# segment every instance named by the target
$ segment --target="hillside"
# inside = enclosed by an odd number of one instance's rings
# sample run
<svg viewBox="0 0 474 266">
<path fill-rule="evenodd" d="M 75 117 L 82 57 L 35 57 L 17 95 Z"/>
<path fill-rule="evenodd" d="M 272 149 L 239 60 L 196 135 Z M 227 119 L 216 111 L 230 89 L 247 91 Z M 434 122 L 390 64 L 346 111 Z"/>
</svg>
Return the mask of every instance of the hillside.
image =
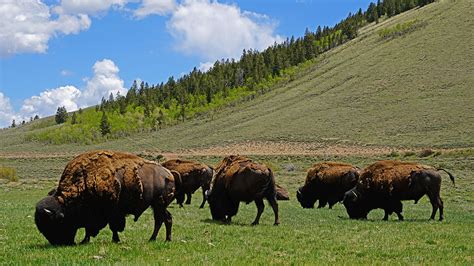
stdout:
<svg viewBox="0 0 474 266">
<path fill-rule="evenodd" d="M 470 1 L 442 1 L 412 10 L 377 24 L 372 24 L 362 29 L 357 38 L 320 56 L 295 76 L 292 81 L 252 100 L 225 109 L 208 116 L 165 128 L 151 133 L 141 133 L 134 136 L 93 145 L 44 145 L 40 143 L 25 141 L 25 134 L 54 123 L 42 119 L 22 128 L 0 131 L 0 153 L 41 151 L 48 152 L 62 152 L 84 150 L 102 147 L 138 151 L 145 150 L 174 151 L 180 149 L 197 149 L 247 142 L 293 142 L 317 145 L 339 144 L 354 146 L 465 148 L 474 147 L 474 92 L 471 87 L 474 82 L 474 50 L 473 46 L 474 12 L 474 3 Z M 380 30 L 394 27 L 407 22 L 415 22 L 418 26 L 414 30 L 390 39 L 379 37 Z"/>
</svg>

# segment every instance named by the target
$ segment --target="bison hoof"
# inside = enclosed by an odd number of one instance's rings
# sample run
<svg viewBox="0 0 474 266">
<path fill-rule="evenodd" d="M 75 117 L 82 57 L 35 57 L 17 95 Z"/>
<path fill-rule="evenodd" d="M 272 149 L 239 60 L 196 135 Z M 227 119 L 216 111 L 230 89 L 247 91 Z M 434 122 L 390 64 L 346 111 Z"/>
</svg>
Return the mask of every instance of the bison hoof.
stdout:
<svg viewBox="0 0 474 266">
<path fill-rule="evenodd" d="M 253 226 L 257 225 L 260 223 L 256 221 L 255 221 L 250 224 Z"/>
<path fill-rule="evenodd" d="M 276 222 L 272 225 L 277 226 L 281 223 L 277 222 Z"/>
</svg>

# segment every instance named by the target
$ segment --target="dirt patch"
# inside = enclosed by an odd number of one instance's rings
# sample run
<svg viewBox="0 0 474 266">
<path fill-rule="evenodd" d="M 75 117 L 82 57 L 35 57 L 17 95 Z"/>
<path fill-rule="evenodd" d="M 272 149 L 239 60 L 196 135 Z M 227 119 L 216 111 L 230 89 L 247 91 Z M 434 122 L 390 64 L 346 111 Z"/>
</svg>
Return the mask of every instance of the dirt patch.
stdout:
<svg viewBox="0 0 474 266">
<path fill-rule="evenodd" d="M 213 146 L 208 148 L 198 149 L 181 150 L 173 153 L 162 153 L 167 158 L 175 158 L 183 156 L 224 156 L 232 154 L 247 155 L 291 155 L 336 156 L 346 156 L 350 155 L 357 156 L 365 156 L 386 155 L 392 152 L 397 152 L 402 153 L 408 151 L 413 151 L 418 149 L 399 148 L 387 147 L 360 146 L 336 144 L 310 143 L 292 142 L 246 142 L 244 143 L 234 144 L 223 146 Z"/>
</svg>

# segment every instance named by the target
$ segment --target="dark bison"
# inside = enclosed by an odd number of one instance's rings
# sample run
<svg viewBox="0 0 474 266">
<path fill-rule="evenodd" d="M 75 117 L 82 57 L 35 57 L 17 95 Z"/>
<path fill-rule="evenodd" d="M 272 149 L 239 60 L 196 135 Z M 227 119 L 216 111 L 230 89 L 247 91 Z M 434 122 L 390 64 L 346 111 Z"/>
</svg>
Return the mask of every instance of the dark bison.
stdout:
<svg viewBox="0 0 474 266">
<path fill-rule="evenodd" d="M 445 170 L 410 162 L 392 161 L 380 161 L 373 164 L 364 169 L 356 186 L 352 189 L 346 192 L 343 201 L 345 207 L 350 218 L 355 219 L 366 219 L 368 214 L 371 210 L 379 208 L 384 209 L 385 213 L 383 220 L 387 220 L 389 215 L 395 212 L 400 220 L 403 220 L 402 211 L 402 200 L 414 200 L 416 204 L 421 197 L 427 194 L 432 205 L 432 210 L 431 219 L 434 219 L 438 208 L 440 212 L 439 221 L 443 220 L 443 202 L 440 196 L 441 177 L 438 171 L 442 170 L 447 173 L 454 185 L 454 176 Z"/>
<path fill-rule="evenodd" d="M 297 190 L 297 198 L 303 208 L 314 208 L 315 201 L 319 200 L 318 208 L 324 208 L 328 202 L 330 210 L 334 204 L 342 200 L 345 192 L 349 190 L 355 186 L 359 176 L 359 169 L 356 167 L 349 164 L 337 162 L 321 162 L 313 165 L 308 171 L 304 185 Z"/>
<path fill-rule="evenodd" d="M 212 217 L 213 220 L 220 220 L 228 223 L 231 221 L 231 217 L 237 214 L 240 202 L 246 202 L 247 204 L 254 201 L 257 207 L 257 216 L 251 225 L 258 225 L 260 217 L 264 209 L 264 204 L 263 199 L 267 199 L 272 207 L 275 216 L 274 225 L 279 225 L 278 210 L 278 205 L 276 199 L 276 190 L 274 177 L 271 169 L 264 165 L 256 163 L 249 159 L 241 156 L 228 156 L 223 159 L 216 169 L 216 173 L 212 183 L 211 190 L 207 192 L 208 199 Z"/>
<path fill-rule="evenodd" d="M 190 204 L 191 202 L 192 194 L 200 187 L 202 188 L 203 200 L 199 208 L 203 208 L 206 202 L 205 191 L 209 190 L 213 175 L 213 169 L 209 166 L 205 164 L 193 161 L 177 159 L 172 159 L 174 160 L 169 160 L 161 164 L 165 167 L 165 168 L 179 172 L 181 176 L 182 185 L 179 191 L 176 191 L 176 195 L 177 203 L 182 207 L 183 205 L 185 194 L 187 197 L 185 204 Z"/>
<path fill-rule="evenodd" d="M 72 245 L 78 228 L 85 228 L 86 234 L 82 243 L 86 243 L 108 224 L 113 233 L 113 242 L 119 242 L 118 232 L 122 232 L 125 227 L 125 215 L 133 214 L 136 221 L 149 206 L 153 207 L 155 224 L 153 233 L 150 240 L 155 240 L 163 221 L 166 227 L 166 240 L 171 240 L 172 217 L 166 208 L 173 199 L 175 190 L 180 184 L 179 172 L 172 173 L 167 169 L 158 164 L 131 154 L 108 151 L 94 151 L 79 155 L 68 163 L 60 179 L 57 189 L 36 204 L 35 221 L 39 230 L 52 245 Z"/>
</svg>

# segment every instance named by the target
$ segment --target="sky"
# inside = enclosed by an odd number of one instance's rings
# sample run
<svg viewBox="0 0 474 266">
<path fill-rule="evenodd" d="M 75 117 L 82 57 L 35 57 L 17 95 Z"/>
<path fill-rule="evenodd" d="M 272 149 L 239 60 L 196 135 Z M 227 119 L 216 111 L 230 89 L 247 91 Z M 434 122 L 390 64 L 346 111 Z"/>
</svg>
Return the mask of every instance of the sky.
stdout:
<svg viewBox="0 0 474 266">
<path fill-rule="evenodd" d="M 359 8 L 366 9 L 371 0 L 135 0 L 0 0 L 0 127 L 10 126 L 13 119 L 18 122 L 37 115 L 44 117 L 54 114 L 58 106 L 65 106 L 68 112 L 99 103 L 102 97 L 115 93 L 126 94 L 134 80 L 145 81 L 151 84 L 166 82 L 169 76 L 179 77 L 196 67 L 204 71 L 217 60 L 224 58 L 239 58 L 244 48 L 262 50 L 276 42 L 280 42 L 291 36 L 301 37 L 307 27 L 314 32 L 318 25 L 333 25 L 347 16 L 349 12 L 356 12 Z"/>
</svg>

